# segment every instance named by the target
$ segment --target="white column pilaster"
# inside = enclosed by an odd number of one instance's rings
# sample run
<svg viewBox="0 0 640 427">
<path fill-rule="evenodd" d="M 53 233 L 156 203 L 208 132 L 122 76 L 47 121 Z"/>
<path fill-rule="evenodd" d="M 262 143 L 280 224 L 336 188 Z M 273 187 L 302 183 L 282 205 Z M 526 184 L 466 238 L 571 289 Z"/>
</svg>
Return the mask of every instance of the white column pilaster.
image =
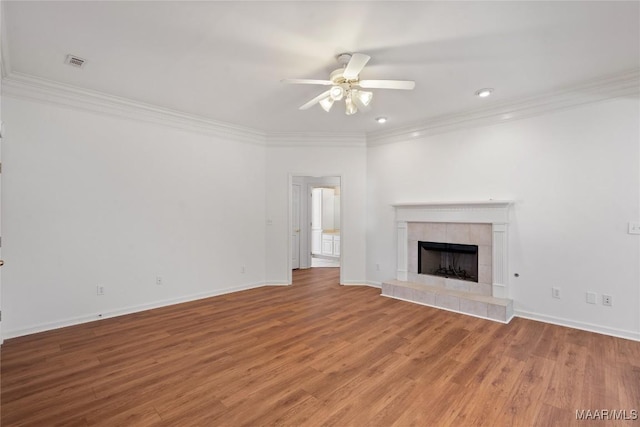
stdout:
<svg viewBox="0 0 640 427">
<path fill-rule="evenodd" d="M 508 284 L 509 280 L 508 267 L 508 228 L 507 224 L 501 223 L 494 223 L 492 226 L 492 233 L 493 237 L 492 246 L 492 258 L 493 262 L 492 271 L 493 276 L 492 281 L 493 286 L 492 293 L 494 297 L 503 298 L 508 298 L 509 292 Z"/>
<path fill-rule="evenodd" d="M 408 237 L 407 222 L 403 221 L 397 221 L 397 226 L 397 277 L 396 275 L 397 280 L 407 281 L 408 273 L 408 258 L 407 254 L 408 246 Z"/>
</svg>

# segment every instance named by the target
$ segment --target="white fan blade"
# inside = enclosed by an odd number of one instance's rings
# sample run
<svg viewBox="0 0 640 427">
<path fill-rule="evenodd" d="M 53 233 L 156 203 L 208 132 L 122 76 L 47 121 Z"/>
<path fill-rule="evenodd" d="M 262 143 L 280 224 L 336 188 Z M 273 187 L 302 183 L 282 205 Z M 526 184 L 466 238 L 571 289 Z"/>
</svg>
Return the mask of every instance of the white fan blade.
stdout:
<svg viewBox="0 0 640 427">
<path fill-rule="evenodd" d="M 332 81 L 328 80 L 324 80 L 304 79 L 285 79 L 281 80 L 282 83 L 293 84 L 303 84 L 324 85 L 332 85 L 333 83 Z"/>
<path fill-rule="evenodd" d="M 301 110 L 306 110 L 320 101 L 330 96 L 330 90 L 327 90 L 321 94 L 305 104 L 298 108 Z"/>
<path fill-rule="evenodd" d="M 366 64 L 370 60 L 370 56 L 362 54 L 356 53 L 352 55 L 352 56 L 343 73 L 344 78 L 348 80 L 355 80 Z"/>
<path fill-rule="evenodd" d="M 358 82 L 359 87 L 370 89 L 393 89 L 410 90 L 414 89 L 415 85 L 414 81 L 388 80 L 362 80 Z"/>
</svg>

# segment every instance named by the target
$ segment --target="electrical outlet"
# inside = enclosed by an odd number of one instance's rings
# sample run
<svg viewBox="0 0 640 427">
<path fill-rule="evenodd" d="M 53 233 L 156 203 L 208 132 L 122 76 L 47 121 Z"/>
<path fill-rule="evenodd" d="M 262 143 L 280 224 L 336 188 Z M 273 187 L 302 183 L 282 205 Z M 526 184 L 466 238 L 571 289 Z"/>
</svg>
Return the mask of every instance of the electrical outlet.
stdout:
<svg viewBox="0 0 640 427">
<path fill-rule="evenodd" d="M 602 295 L 602 302 L 603 306 L 612 306 L 612 296 L 608 295 Z"/>
<path fill-rule="evenodd" d="M 245 266 L 241 266 L 240 271 L 243 275 L 245 272 Z"/>
<path fill-rule="evenodd" d="M 380 265 L 378 262 L 376 265 L 376 271 L 380 271 Z"/>
<path fill-rule="evenodd" d="M 156 276 L 156 285 L 160 286 L 163 285 L 163 281 L 162 276 Z"/>
<path fill-rule="evenodd" d="M 104 286 L 100 285 L 97 285 L 97 295 L 100 296 L 104 295 L 104 290 L 105 292 Z"/>
<path fill-rule="evenodd" d="M 561 295 L 560 288 L 554 287 L 552 287 L 552 297 L 558 299 L 562 298 L 561 297 Z"/>
<path fill-rule="evenodd" d="M 597 296 L 596 293 L 592 292 L 587 292 L 586 295 L 586 302 L 592 304 L 596 304 L 596 300 Z"/>
<path fill-rule="evenodd" d="M 640 222 L 629 222 L 628 225 L 628 233 L 631 234 L 640 234 Z"/>
</svg>

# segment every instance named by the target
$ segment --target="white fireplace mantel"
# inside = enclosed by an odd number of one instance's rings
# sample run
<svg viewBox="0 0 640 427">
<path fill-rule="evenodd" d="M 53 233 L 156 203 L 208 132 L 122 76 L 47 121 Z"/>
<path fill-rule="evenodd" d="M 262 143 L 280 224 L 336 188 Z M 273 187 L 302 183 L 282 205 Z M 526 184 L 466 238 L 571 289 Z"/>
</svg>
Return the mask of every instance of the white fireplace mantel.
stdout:
<svg viewBox="0 0 640 427">
<path fill-rule="evenodd" d="M 505 224 L 509 222 L 509 207 L 515 202 L 506 200 L 488 200 L 484 201 L 439 201 L 416 203 L 400 203 L 392 205 L 396 210 L 396 220 L 408 222 L 452 222 L 475 223 L 501 223 Z"/>
<path fill-rule="evenodd" d="M 508 234 L 509 212 L 510 206 L 515 202 L 507 200 L 488 200 L 484 201 L 439 201 L 416 203 L 399 203 L 392 205 L 396 212 L 397 236 L 397 280 L 407 281 L 408 271 L 408 250 L 407 223 L 412 222 L 467 223 L 487 223 L 492 224 L 492 293 L 494 297 L 509 298 L 508 277 Z"/>
</svg>

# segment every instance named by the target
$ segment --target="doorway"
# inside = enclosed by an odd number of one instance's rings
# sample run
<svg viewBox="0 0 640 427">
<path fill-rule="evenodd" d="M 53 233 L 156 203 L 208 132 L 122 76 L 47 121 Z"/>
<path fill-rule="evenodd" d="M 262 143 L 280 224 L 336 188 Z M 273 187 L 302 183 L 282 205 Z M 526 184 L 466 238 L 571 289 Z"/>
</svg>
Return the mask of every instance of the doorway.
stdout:
<svg viewBox="0 0 640 427">
<path fill-rule="evenodd" d="M 308 187 L 311 197 L 311 219 L 310 223 L 311 227 L 311 268 L 334 267 L 340 267 L 340 256 L 341 240 L 340 231 L 341 227 L 340 222 L 340 184 L 328 185 L 324 184 L 320 185 L 311 183 Z"/>
<path fill-rule="evenodd" d="M 289 237 L 290 241 L 289 272 L 299 269 L 318 268 L 340 268 L 342 261 L 342 225 L 343 211 L 342 207 L 343 189 L 342 177 L 338 175 L 316 176 L 291 174 L 289 184 Z M 292 275 L 289 283 L 292 283 Z"/>
</svg>

